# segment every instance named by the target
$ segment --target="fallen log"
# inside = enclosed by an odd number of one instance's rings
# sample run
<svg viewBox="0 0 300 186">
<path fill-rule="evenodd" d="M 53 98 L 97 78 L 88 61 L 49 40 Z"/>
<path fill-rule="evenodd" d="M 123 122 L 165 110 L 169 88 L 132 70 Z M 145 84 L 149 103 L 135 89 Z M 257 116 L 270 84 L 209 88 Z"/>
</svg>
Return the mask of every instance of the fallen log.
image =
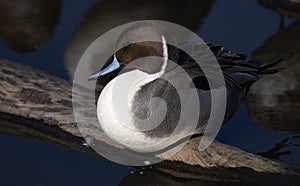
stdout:
<svg viewBox="0 0 300 186">
<path fill-rule="evenodd" d="M 96 154 L 92 149 L 83 145 L 84 140 L 78 128 L 73 114 L 72 99 L 72 83 L 62 79 L 53 76 L 45 72 L 36 69 L 3 59 L 0 59 L 0 132 L 26 137 L 35 138 L 66 147 L 92 154 Z M 215 141 L 203 152 L 198 151 L 199 136 L 187 142 L 183 148 L 173 156 L 163 163 L 159 168 L 165 172 L 171 173 L 177 175 L 182 175 L 182 172 L 187 172 L 188 175 L 197 175 L 198 169 L 215 168 L 246 169 L 258 173 L 265 173 L 285 175 L 294 175 L 299 176 L 300 169 L 296 167 L 288 165 L 282 162 L 265 158 L 261 156 L 245 152 L 240 149 Z M 99 128 L 92 131 L 98 134 L 95 140 L 101 144 L 102 148 L 108 148 L 111 146 L 118 147 L 118 145 L 111 141 Z M 91 118 L 87 113 L 92 106 L 77 102 L 82 110 L 80 118 L 88 123 L 92 123 Z M 94 99 L 94 96 L 83 90 L 75 94 L 75 96 L 80 96 L 85 99 Z M 120 148 L 121 153 L 124 149 Z"/>
</svg>

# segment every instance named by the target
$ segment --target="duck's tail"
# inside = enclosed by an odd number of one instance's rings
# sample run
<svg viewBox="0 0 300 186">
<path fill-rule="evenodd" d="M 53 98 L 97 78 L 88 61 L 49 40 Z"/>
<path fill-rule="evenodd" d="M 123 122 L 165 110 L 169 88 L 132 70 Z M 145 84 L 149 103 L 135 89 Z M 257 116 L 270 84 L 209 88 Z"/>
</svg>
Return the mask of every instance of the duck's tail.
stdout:
<svg viewBox="0 0 300 186">
<path fill-rule="evenodd" d="M 266 75 L 273 74 L 280 72 L 283 68 L 272 68 L 282 61 L 281 59 L 267 65 L 263 65 L 261 61 L 254 60 L 246 61 L 247 56 L 243 54 L 236 54 L 226 50 L 220 46 L 210 46 L 210 48 L 213 52 L 218 60 L 220 66 L 221 66 L 225 78 L 229 83 L 229 87 L 234 85 L 238 87 L 242 90 L 246 89 L 246 93 L 251 85 L 258 80 Z"/>
</svg>

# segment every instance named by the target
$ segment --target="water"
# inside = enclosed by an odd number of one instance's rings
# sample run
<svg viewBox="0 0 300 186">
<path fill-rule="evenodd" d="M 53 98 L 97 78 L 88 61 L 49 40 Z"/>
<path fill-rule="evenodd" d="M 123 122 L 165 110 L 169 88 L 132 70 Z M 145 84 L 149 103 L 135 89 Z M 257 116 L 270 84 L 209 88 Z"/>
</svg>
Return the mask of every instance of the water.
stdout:
<svg viewBox="0 0 300 186">
<path fill-rule="evenodd" d="M 170 1 L 162 2 L 154 0 L 152 4 L 139 4 L 135 1 L 131 4 L 124 1 L 124 6 L 118 6 L 114 3 L 119 0 L 109 1 L 88 0 L 84 1 L 58 0 L 49 2 L 56 5 L 50 6 L 46 2 L 34 6 L 49 7 L 47 13 L 52 19 L 45 19 L 39 26 L 35 25 L 29 28 L 38 28 L 45 32 L 31 33 L 35 36 L 40 35 L 42 37 L 33 37 L 32 41 L 27 41 L 28 35 L 24 38 L 15 36 L 21 33 L 13 26 L 15 33 L 14 37 L 8 37 L 7 31 L 3 28 L 9 26 L 0 22 L 0 56 L 21 63 L 42 69 L 52 74 L 65 79 L 70 79 L 80 55 L 92 40 L 97 38 L 103 32 L 121 23 L 141 19 L 162 19 L 179 23 L 197 32 L 201 38 L 212 43 L 222 45 L 231 50 L 269 61 L 279 56 L 275 48 L 279 47 L 282 56 L 292 53 L 293 58 L 286 57 L 284 63 L 287 68 L 287 74 L 294 74 L 294 76 L 276 76 L 276 82 L 290 86 L 269 86 L 264 82 L 275 81 L 271 78 L 254 86 L 247 99 L 233 119 L 221 129 L 217 139 L 225 143 L 233 145 L 253 153 L 262 153 L 279 146 L 275 153 L 268 156 L 278 156 L 282 161 L 300 164 L 300 149 L 299 126 L 296 125 L 300 120 L 296 113 L 300 102 L 297 98 L 297 82 L 300 75 L 292 70 L 297 68 L 297 50 L 300 43 L 299 37 L 294 30 L 298 28 L 298 21 L 294 18 L 285 17 L 282 23 L 279 14 L 260 5 L 257 1 L 251 0 L 238 1 L 232 0 L 223 1 L 219 0 L 215 1 L 205 0 L 193 5 L 186 3 L 183 8 L 180 1 L 175 1 L 170 5 Z M 0 183 L 4 185 L 110 185 L 117 185 L 132 169 L 126 166 L 118 165 L 109 161 L 49 144 L 44 142 L 1 134 L 0 138 L 1 156 Z M 13 5 L 2 1 L 0 5 L 1 11 L 12 8 L 5 16 L 14 17 L 9 13 L 19 9 Z M 293 44 L 291 49 L 278 45 L 282 40 Z M 278 41 L 274 49 L 269 49 L 267 44 Z M 254 111 L 262 108 L 263 117 Z M 260 87 L 267 87 L 268 93 L 261 91 Z M 286 111 L 287 106 L 294 109 L 290 112 Z M 20 45 L 23 41 L 27 45 Z M 190 9 L 189 14 L 185 9 Z M 273 105 L 269 104 L 270 100 Z"/>
</svg>

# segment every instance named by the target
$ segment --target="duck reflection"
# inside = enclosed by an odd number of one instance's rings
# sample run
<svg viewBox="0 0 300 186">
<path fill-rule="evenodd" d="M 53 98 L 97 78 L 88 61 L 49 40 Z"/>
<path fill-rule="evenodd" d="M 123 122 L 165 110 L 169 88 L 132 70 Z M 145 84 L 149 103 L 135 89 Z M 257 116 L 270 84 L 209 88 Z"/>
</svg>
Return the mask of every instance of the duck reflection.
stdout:
<svg viewBox="0 0 300 186">
<path fill-rule="evenodd" d="M 286 68 L 280 73 L 265 78 L 265 80 L 258 82 L 250 89 L 248 98 L 247 98 L 246 103 L 249 109 L 250 114 L 255 122 L 262 125 L 263 129 L 270 130 L 291 131 L 289 132 L 300 133 L 300 114 L 299 116 L 300 105 L 300 39 L 299 35 L 300 31 L 300 21 L 298 20 L 292 24 L 287 28 L 281 29 L 278 33 L 267 39 L 261 47 L 254 51 L 253 58 L 269 62 L 274 59 L 283 58 L 283 66 Z"/>
<path fill-rule="evenodd" d="M 48 41 L 51 37 L 55 27 L 59 20 L 61 0 L 44 0 L 40 1 L 34 0 L 29 0 L 25 1 L 19 0 L 0 0 L 0 10 L 1 14 L 0 21 L 0 33 L 1 37 L 5 40 L 10 47 L 20 52 L 27 52 L 35 50 L 38 46 Z"/>
<path fill-rule="evenodd" d="M 155 20 L 161 20 L 173 22 L 195 31 L 198 29 L 201 22 L 209 12 L 214 3 L 214 0 L 207 0 L 197 1 L 189 0 L 185 1 L 179 0 L 164 0 L 166 1 L 154 0 L 150 1 L 146 0 L 103 0 L 103 1 L 96 3 L 88 12 L 80 25 L 75 32 L 70 41 L 66 50 L 65 57 L 66 68 L 68 69 L 70 75 L 70 79 L 73 79 L 74 73 L 78 63 L 83 53 L 92 42 L 104 33 L 120 25 L 133 21 L 154 19 Z M 97 67 L 87 67 L 92 70 L 87 70 L 79 76 L 84 78 L 89 76 L 91 71 L 97 69 Z M 87 86 L 85 83 L 83 86 Z"/>
</svg>

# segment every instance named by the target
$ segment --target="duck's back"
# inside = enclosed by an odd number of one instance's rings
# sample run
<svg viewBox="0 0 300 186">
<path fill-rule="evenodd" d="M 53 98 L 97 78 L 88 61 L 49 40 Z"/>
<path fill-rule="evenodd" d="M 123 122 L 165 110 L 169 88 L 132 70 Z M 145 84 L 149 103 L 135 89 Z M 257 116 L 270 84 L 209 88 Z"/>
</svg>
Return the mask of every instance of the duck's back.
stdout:
<svg viewBox="0 0 300 186">
<path fill-rule="evenodd" d="M 269 65 L 263 66 L 261 62 L 257 61 L 246 61 L 247 56 L 242 54 L 236 54 L 227 50 L 219 46 L 214 46 L 209 44 L 209 49 L 213 52 L 209 53 L 217 59 L 217 64 L 210 64 L 211 57 L 205 53 L 208 51 L 203 51 L 203 46 L 189 45 L 194 50 L 191 57 L 182 51 L 179 59 L 182 61 L 178 62 L 181 66 L 170 71 L 163 76 L 143 86 L 137 93 L 133 102 L 133 114 L 140 119 L 145 119 L 151 115 L 150 103 L 153 98 L 160 98 L 165 102 L 151 107 L 157 111 L 162 110 L 166 105 L 167 111 L 165 117 L 161 124 L 151 130 L 143 131 L 147 136 L 154 137 L 166 137 L 174 131 L 179 121 L 182 112 L 187 113 L 194 112 L 192 105 L 196 98 L 199 102 L 201 110 L 199 114 L 199 118 L 197 122 L 198 133 L 204 132 L 208 120 L 211 114 L 211 94 L 223 96 L 222 91 L 226 91 L 225 95 L 227 104 L 223 123 L 231 119 L 237 110 L 240 100 L 242 92 L 247 90 L 253 83 L 268 74 L 272 74 L 277 72 L 281 69 L 272 69 L 270 68 L 280 62 L 278 61 Z M 187 99 L 183 104 L 178 91 L 191 88 L 197 88 L 197 98 L 191 96 L 191 99 Z M 195 62 L 194 58 L 199 58 L 204 61 L 199 65 Z M 208 78 L 214 82 L 215 87 L 209 87 Z M 186 72 L 193 81 L 189 83 L 184 82 L 189 82 L 184 74 Z M 196 118 L 191 118 L 191 124 Z M 180 84 L 180 88 L 173 86 Z M 138 121 L 135 126 L 139 128 Z M 206 68 L 206 73 L 204 73 L 203 68 Z M 187 131 L 192 130 L 187 127 Z M 222 81 L 223 79 L 224 83 L 217 81 Z M 218 68 L 221 73 L 218 73 Z"/>
</svg>

